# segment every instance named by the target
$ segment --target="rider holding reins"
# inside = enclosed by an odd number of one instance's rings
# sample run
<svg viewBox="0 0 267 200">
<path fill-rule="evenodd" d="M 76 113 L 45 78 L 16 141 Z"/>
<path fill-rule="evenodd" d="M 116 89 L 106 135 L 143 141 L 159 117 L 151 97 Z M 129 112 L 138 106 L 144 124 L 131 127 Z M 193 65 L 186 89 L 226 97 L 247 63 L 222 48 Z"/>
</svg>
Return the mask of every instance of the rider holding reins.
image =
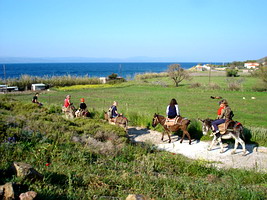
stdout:
<svg viewBox="0 0 267 200">
<path fill-rule="evenodd" d="M 220 107 L 217 112 L 217 119 L 212 122 L 213 132 L 216 133 L 214 134 L 219 133 L 218 126 L 219 125 L 223 123 L 227 123 L 228 121 L 232 120 L 232 113 L 231 109 L 228 105 L 228 104 L 227 100 L 224 99 L 219 102 Z"/>
</svg>

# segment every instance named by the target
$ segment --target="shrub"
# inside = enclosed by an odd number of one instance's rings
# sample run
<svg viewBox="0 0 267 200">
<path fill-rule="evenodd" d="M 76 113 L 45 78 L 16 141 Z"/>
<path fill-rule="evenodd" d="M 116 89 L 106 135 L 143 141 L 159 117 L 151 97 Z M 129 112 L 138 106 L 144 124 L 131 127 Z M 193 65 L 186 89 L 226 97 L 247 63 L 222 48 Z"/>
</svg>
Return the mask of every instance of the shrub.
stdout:
<svg viewBox="0 0 267 200">
<path fill-rule="evenodd" d="M 237 69 L 233 69 L 229 68 L 227 69 L 226 70 L 226 76 L 229 77 L 237 77 L 238 75 L 238 70 Z"/>
<path fill-rule="evenodd" d="M 210 88 L 208 89 L 217 90 L 221 89 L 221 87 L 216 83 L 211 82 L 212 83 L 209 83 L 208 87 Z"/>
<path fill-rule="evenodd" d="M 238 91 L 242 89 L 242 82 L 244 82 L 244 79 L 232 79 L 228 78 L 230 79 L 226 79 L 228 85 L 227 85 L 229 90 L 232 91 Z"/>
<path fill-rule="evenodd" d="M 107 77 L 112 80 L 117 79 L 118 75 L 119 74 L 113 73 Z"/>
<path fill-rule="evenodd" d="M 196 83 L 191 83 L 189 87 L 192 88 L 198 88 L 202 86 L 202 84 L 198 82 L 194 82 Z"/>
<path fill-rule="evenodd" d="M 127 82 L 126 81 L 124 78 L 121 78 L 117 79 L 112 79 L 108 80 L 108 84 L 114 85 L 112 84 L 118 84 L 123 82 Z"/>
<path fill-rule="evenodd" d="M 252 89 L 253 91 L 260 92 L 266 92 L 267 90 L 267 84 L 263 84 L 265 83 L 262 84 L 253 86 Z"/>
<path fill-rule="evenodd" d="M 166 77 L 169 75 L 165 72 L 160 72 L 162 73 L 148 73 L 140 74 L 136 74 L 134 77 L 135 80 L 142 80 L 161 77 Z"/>
<path fill-rule="evenodd" d="M 31 84 L 38 83 L 43 83 L 47 85 L 49 87 L 62 86 L 81 85 L 96 84 L 100 84 L 100 80 L 97 78 L 91 78 L 87 76 L 79 77 L 81 76 L 72 76 L 68 75 L 64 76 L 56 76 L 48 77 L 50 76 L 39 77 L 35 77 L 27 75 L 21 75 L 21 77 L 19 78 L 13 78 L 7 79 L 7 84 L 13 86 L 18 86 L 19 90 L 26 90 L 31 89 Z"/>
</svg>

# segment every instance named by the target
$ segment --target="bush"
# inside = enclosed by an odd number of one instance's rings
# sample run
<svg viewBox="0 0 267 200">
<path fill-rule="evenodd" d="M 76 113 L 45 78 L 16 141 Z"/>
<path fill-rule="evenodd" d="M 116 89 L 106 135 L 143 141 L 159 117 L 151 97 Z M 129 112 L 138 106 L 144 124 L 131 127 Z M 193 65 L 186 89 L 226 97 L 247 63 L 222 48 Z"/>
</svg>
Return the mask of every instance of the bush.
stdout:
<svg viewBox="0 0 267 200">
<path fill-rule="evenodd" d="M 155 78 L 162 77 L 166 77 L 169 75 L 165 72 L 160 72 L 162 73 L 148 73 L 140 74 L 136 74 L 134 78 L 136 80 L 142 80 Z"/>
<path fill-rule="evenodd" d="M 233 69 L 229 68 L 227 69 L 226 70 L 226 76 L 229 77 L 237 77 L 238 75 L 238 70 L 237 69 Z"/>
<path fill-rule="evenodd" d="M 258 92 L 266 92 L 267 90 L 267 83 L 261 83 L 263 84 L 256 85 L 252 87 L 252 90 Z"/>
<path fill-rule="evenodd" d="M 99 84 L 100 84 L 100 80 L 97 78 L 91 78 L 87 76 L 79 77 L 81 76 L 69 76 L 71 75 L 63 76 L 56 76 L 48 77 L 50 76 L 39 77 L 35 77 L 27 75 L 21 75 L 20 78 L 13 78 L 7 79 L 7 84 L 11 86 L 18 86 L 19 91 L 20 90 L 27 90 L 31 89 L 31 85 L 35 83 L 43 83 L 47 85 L 49 87 L 63 86 L 80 85 Z M 1 79 L 0 82 L 4 82 Z"/>
<path fill-rule="evenodd" d="M 208 87 L 210 88 L 208 89 L 217 90 L 221 89 L 221 87 L 216 83 L 211 83 L 213 82 L 209 83 Z"/>
<path fill-rule="evenodd" d="M 111 80 L 117 79 L 118 75 L 119 74 L 113 73 L 107 77 Z"/>
<path fill-rule="evenodd" d="M 189 87 L 192 88 L 198 88 L 202 86 L 202 84 L 198 82 L 194 82 L 196 83 L 191 83 Z"/>
<path fill-rule="evenodd" d="M 117 84 L 122 83 L 127 81 L 123 78 L 118 78 L 120 79 L 112 79 L 108 80 L 108 84 L 114 85 L 112 84 Z"/>
<path fill-rule="evenodd" d="M 242 89 L 242 82 L 244 82 L 244 79 L 226 79 L 228 85 L 228 89 L 231 91 L 238 91 Z"/>
</svg>

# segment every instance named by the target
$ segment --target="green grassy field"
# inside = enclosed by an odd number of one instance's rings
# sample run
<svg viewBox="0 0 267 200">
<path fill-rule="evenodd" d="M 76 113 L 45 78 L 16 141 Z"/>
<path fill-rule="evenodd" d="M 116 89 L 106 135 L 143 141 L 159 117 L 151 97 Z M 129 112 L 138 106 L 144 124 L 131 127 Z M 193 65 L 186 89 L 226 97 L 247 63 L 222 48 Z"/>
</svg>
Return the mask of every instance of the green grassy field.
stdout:
<svg viewBox="0 0 267 200">
<path fill-rule="evenodd" d="M 257 138 L 260 145 L 267 145 L 267 109 L 267 92 L 255 92 L 251 89 L 261 82 L 257 79 L 252 77 L 245 77 L 229 78 L 222 76 L 213 76 L 210 78 L 207 76 L 194 76 L 192 81 L 183 81 L 179 87 L 174 87 L 172 81 L 166 77 L 149 79 L 138 81 L 131 81 L 116 85 L 91 85 L 63 87 L 44 92 L 39 96 L 39 100 L 46 106 L 52 105 L 61 106 L 67 94 L 71 94 L 74 105 L 78 107 L 80 98 L 85 98 L 90 111 L 94 112 L 101 116 L 103 110 L 107 110 L 114 100 L 119 102 L 118 110 L 130 119 L 130 125 L 142 126 L 151 128 L 151 123 L 154 112 L 165 115 L 165 110 L 171 98 L 176 98 L 178 102 L 180 110 L 182 116 L 186 117 L 192 120 L 208 118 L 215 118 L 219 100 L 210 99 L 210 96 L 221 96 L 228 100 L 230 106 L 234 112 L 234 120 L 240 121 L 247 129 L 252 136 L 252 141 L 254 141 L 253 137 Z M 34 93 L 9 94 L 8 96 L 24 102 L 30 102 Z M 232 80 L 234 81 L 243 80 L 241 91 L 230 91 L 226 84 Z M 195 88 L 191 88 L 190 84 L 198 81 L 202 86 Z M 210 83 L 219 85 L 221 89 L 214 89 L 209 87 Z"/>
<path fill-rule="evenodd" d="M 59 106 L 49 106 L 39 107 L 35 104 L 21 102 L 14 99 L 1 99 L 0 106 L 0 185 L 10 182 L 16 185 L 15 190 L 16 199 L 21 192 L 32 190 L 37 192 L 36 200 L 41 199 L 62 199 L 66 200 L 83 199 L 124 199 L 130 194 L 142 194 L 151 198 L 164 200 L 177 199 L 241 199 L 262 200 L 267 198 L 267 174 L 235 169 L 223 170 L 214 168 L 212 163 L 201 160 L 192 160 L 178 154 L 159 151 L 152 145 L 131 144 L 127 139 L 125 132 L 122 128 L 110 125 L 96 117 L 95 119 L 88 119 L 80 118 L 72 120 L 67 120 L 62 116 Z M 32 181 L 28 179 L 15 176 L 9 169 L 14 161 L 19 161 L 28 163 L 44 176 L 43 180 Z M 158 87 L 138 86 L 130 86 L 128 96 L 133 89 L 139 93 L 149 90 L 153 93 L 159 91 Z M 44 103 L 49 103 L 49 95 L 55 94 L 52 99 L 61 99 L 66 93 L 57 92 L 41 95 L 48 100 Z M 16 136 L 16 142 L 7 142 L 7 137 Z M 26 100 L 31 94 L 15 96 Z M 127 91 L 126 87 L 121 88 L 112 88 L 116 91 Z M 90 95 L 99 94 L 100 91 L 91 91 Z M 81 91 L 75 91 L 76 95 L 81 95 Z"/>
</svg>

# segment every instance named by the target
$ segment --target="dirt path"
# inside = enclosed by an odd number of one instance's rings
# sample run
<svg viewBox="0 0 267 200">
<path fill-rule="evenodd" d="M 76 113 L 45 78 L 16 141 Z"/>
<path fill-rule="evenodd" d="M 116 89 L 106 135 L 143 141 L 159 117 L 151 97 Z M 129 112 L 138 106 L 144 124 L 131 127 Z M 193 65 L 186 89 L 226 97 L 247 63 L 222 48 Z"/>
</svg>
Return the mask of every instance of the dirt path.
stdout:
<svg viewBox="0 0 267 200">
<path fill-rule="evenodd" d="M 236 154 L 232 155 L 231 152 L 233 149 L 233 145 L 224 144 L 225 153 L 220 153 L 220 146 L 218 145 L 213 147 L 213 150 L 207 151 L 210 142 L 196 141 L 198 140 L 192 141 L 192 145 L 189 145 L 186 138 L 181 145 L 179 136 L 172 136 L 172 142 L 168 144 L 168 136 L 165 135 L 164 140 L 165 141 L 161 141 L 161 133 L 159 132 L 143 128 L 135 127 L 128 127 L 128 133 L 131 140 L 137 142 L 145 142 L 149 143 L 154 144 L 160 149 L 168 151 L 174 153 L 181 154 L 185 156 L 193 159 L 197 159 L 211 161 L 213 162 L 212 165 L 221 168 L 232 168 L 251 169 L 255 169 L 256 171 L 267 172 L 267 152 L 260 152 L 256 151 L 255 145 L 246 145 L 247 152 L 246 156 L 242 156 L 242 150 L 240 144 L 236 152 Z"/>
</svg>

